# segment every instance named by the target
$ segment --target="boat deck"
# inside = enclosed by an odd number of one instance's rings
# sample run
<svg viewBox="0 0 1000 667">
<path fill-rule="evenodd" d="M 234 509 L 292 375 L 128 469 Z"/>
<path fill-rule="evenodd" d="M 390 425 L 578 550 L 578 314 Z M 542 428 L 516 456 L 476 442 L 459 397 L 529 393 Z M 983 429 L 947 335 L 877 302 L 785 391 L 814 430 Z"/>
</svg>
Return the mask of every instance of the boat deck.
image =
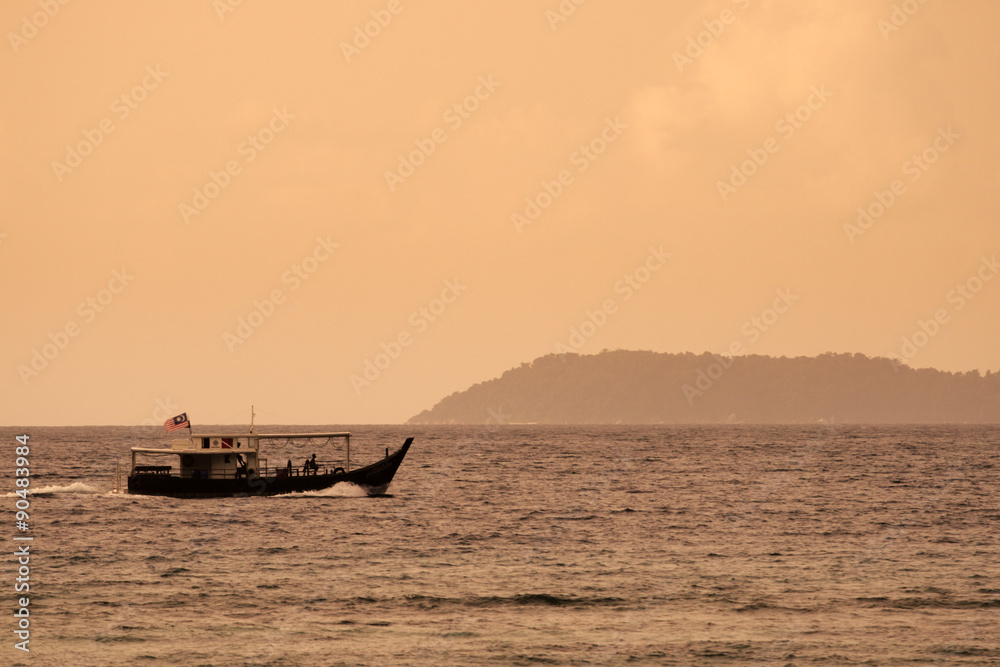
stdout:
<svg viewBox="0 0 1000 667">
<path fill-rule="evenodd" d="M 265 458 L 259 472 L 255 472 L 255 476 L 270 478 L 321 476 L 345 472 L 342 462 L 334 461 L 316 460 L 318 470 L 306 469 L 301 466 L 282 466 L 267 467 Z M 136 465 L 133 471 L 133 475 L 149 475 L 168 476 L 178 478 L 213 479 L 239 479 L 247 476 L 243 470 L 225 471 L 191 470 L 184 474 L 169 465 Z"/>
</svg>

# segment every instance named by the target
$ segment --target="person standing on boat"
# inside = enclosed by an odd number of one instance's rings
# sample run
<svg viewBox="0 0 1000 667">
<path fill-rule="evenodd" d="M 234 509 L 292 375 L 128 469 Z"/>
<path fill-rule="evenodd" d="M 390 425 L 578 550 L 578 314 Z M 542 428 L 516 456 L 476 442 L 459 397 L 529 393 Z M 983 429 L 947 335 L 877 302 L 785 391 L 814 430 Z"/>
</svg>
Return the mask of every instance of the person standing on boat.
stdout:
<svg viewBox="0 0 1000 667">
<path fill-rule="evenodd" d="M 313 474 L 317 474 L 318 470 L 318 465 L 316 461 L 316 454 L 314 453 L 313 452 L 312 457 L 310 462 L 310 466 L 313 472 Z"/>
<path fill-rule="evenodd" d="M 307 475 L 309 474 L 310 466 L 310 459 L 306 458 L 303 465 L 303 475 Z"/>
</svg>

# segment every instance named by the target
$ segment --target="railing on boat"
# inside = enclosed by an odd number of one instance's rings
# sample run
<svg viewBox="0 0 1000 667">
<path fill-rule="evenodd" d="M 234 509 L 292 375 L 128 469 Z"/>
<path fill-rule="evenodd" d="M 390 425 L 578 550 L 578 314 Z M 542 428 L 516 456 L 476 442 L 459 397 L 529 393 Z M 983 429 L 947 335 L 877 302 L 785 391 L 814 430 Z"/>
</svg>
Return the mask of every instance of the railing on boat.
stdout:
<svg viewBox="0 0 1000 667">
<path fill-rule="evenodd" d="M 168 465 L 137 465 L 134 469 L 134 473 L 144 474 L 168 474 L 172 467 Z"/>
<path fill-rule="evenodd" d="M 213 471 L 209 470 L 191 470 L 182 475 L 178 472 L 173 471 L 173 467 L 169 465 L 136 465 L 133 470 L 134 475 L 162 475 L 190 479 L 238 479 L 246 477 L 246 473 L 242 470 Z M 316 460 L 317 470 L 306 469 L 302 466 L 283 466 L 267 467 L 267 460 L 263 458 L 260 470 L 254 472 L 254 476 L 267 477 L 297 477 L 330 474 L 336 471 L 344 471 L 343 467 L 338 465 L 337 461 Z"/>
</svg>

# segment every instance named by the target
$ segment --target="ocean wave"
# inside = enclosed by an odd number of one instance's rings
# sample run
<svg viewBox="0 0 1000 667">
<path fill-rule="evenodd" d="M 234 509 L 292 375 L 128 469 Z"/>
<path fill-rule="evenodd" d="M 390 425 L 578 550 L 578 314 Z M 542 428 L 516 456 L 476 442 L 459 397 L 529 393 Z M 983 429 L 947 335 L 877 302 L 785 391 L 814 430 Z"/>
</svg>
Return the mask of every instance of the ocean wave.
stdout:
<svg viewBox="0 0 1000 667">
<path fill-rule="evenodd" d="M 996 657 L 1000 656 L 1000 650 L 976 646 L 947 645 L 940 648 L 935 652 L 964 656 L 992 657 Z"/>
<path fill-rule="evenodd" d="M 572 607 L 595 606 L 616 606 L 626 603 L 626 599 L 614 597 L 584 597 L 564 596 L 542 593 L 531 593 L 508 596 L 471 596 L 452 598 L 418 595 L 411 595 L 405 596 L 406 601 L 425 607 L 434 607 L 444 605 L 457 605 L 477 607 L 510 606 L 567 606 Z"/>
<path fill-rule="evenodd" d="M 918 597 L 910 597 L 891 599 L 884 597 L 860 597 L 855 599 L 869 607 L 877 607 L 903 609 L 938 608 L 943 609 L 980 609 L 1000 607 L 1000 599 L 957 599 L 949 597 L 934 598 Z"/>
<path fill-rule="evenodd" d="M 347 600 L 348 604 L 368 603 L 383 604 L 390 602 L 400 602 L 422 609 L 432 609 L 442 607 L 477 607 L 481 608 L 535 606 L 570 607 L 619 606 L 627 604 L 628 600 L 617 597 L 593 597 L 551 594 L 547 593 L 526 593 L 507 596 L 481 596 L 477 595 L 450 597 L 417 594 L 407 595 L 400 598 L 380 598 L 365 596 L 357 596 Z"/>
</svg>

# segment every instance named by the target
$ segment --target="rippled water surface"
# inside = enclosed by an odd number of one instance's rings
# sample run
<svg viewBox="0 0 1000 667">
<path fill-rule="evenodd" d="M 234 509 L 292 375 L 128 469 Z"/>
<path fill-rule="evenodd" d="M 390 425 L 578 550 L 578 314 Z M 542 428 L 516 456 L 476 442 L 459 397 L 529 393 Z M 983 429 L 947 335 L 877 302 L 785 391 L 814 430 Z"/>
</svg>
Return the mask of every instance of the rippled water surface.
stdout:
<svg viewBox="0 0 1000 667">
<path fill-rule="evenodd" d="M 375 460 L 410 434 L 417 438 L 386 497 L 368 498 L 353 487 L 279 497 L 185 500 L 110 494 L 113 464 L 134 444 L 165 444 L 170 438 L 146 427 L 29 428 L 32 466 L 31 655 L 16 652 L 10 620 L 0 663 L 34 665 L 490 665 L 981 664 L 1000 663 L 1000 554 L 997 457 L 1000 428 L 815 426 L 621 427 L 325 427 L 352 430 L 352 459 L 357 466 Z M 13 536 L 13 429 L 3 429 L 6 531 Z M 274 451 L 274 460 L 303 458 L 306 451 Z M 5 588 L 15 576 L 7 558 Z"/>
</svg>

